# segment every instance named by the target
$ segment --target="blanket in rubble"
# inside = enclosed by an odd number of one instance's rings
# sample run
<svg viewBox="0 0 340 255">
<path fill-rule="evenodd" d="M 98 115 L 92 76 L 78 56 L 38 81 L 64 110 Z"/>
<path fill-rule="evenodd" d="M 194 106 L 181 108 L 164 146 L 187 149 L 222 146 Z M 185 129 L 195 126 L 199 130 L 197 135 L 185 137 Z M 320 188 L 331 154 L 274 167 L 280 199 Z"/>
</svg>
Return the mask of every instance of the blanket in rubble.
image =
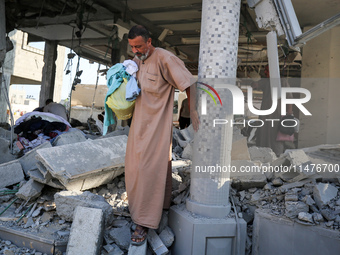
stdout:
<svg viewBox="0 0 340 255">
<path fill-rule="evenodd" d="M 14 132 L 18 135 L 18 139 L 17 146 L 24 151 L 24 153 L 34 148 L 43 143 L 48 141 L 52 142 L 57 136 L 69 130 L 69 126 L 62 122 L 56 121 L 51 121 L 43 119 L 41 116 L 31 116 L 30 118 L 22 122 L 14 127 Z"/>
</svg>

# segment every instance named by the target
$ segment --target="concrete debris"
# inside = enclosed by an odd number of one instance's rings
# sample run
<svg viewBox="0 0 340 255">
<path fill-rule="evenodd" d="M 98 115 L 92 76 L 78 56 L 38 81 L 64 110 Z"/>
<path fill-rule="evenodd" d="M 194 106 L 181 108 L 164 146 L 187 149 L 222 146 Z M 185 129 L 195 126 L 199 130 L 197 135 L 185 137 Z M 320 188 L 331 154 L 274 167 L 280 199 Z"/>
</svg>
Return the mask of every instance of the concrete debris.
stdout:
<svg viewBox="0 0 340 255">
<path fill-rule="evenodd" d="M 184 159 L 190 159 L 190 160 L 192 159 L 193 151 L 193 141 L 192 141 L 188 143 L 187 144 L 182 153 L 181 157 Z"/>
<path fill-rule="evenodd" d="M 101 136 L 98 138 L 96 139 L 103 139 L 111 137 L 119 136 L 124 135 L 128 136 L 129 132 L 129 126 L 121 127 L 123 126 L 117 126 L 116 130 L 112 132 L 107 133 L 105 136 Z"/>
<path fill-rule="evenodd" d="M 117 176 L 123 173 L 127 136 L 118 136 L 103 139 L 99 139 L 78 143 L 55 147 L 43 150 L 38 150 L 37 159 L 43 164 L 53 177 L 57 179 L 69 190 L 77 191 L 81 190 L 85 190 L 96 187 L 109 182 Z M 96 155 L 96 160 L 92 160 L 94 155 Z"/>
<path fill-rule="evenodd" d="M 130 225 L 125 225 L 119 228 L 114 228 L 109 231 L 109 234 L 112 239 L 119 248 L 126 251 L 129 249 L 130 244 L 131 240 L 131 236 Z"/>
<path fill-rule="evenodd" d="M 104 221 L 103 217 L 103 213 L 101 209 L 94 208 L 90 208 L 78 206 L 75 210 L 74 217 L 71 229 L 69 240 L 67 246 L 67 255 L 75 255 L 84 254 L 85 250 L 87 255 L 99 255 L 101 250 L 101 246 L 103 238 Z"/>
<path fill-rule="evenodd" d="M 36 163 L 37 165 L 38 161 L 36 158 L 37 154 L 37 150 L 42 149 L 47 149 L 52 147 L 51 143 L 47 142 L 44 143 L 25 153 L 25 155 L 18 159 L 26 175 L 28 175 L 28 171 L 32 170 L 37 169 Z"/>
<path fill-rule="evenodd" d="M 27 200 L 33 201 L 40 196 L 42 190 L 44 186 L 44 184 L 42 184 L 33 180 L 34 179 L 30 179 L 29 181 L 22 186 L 16 194 L 16 196 L 24 200 L 29 201 Z"/>
<path fill-rule="evenodd" d="M 113 212 L 112 208 L 105 200 L 102 196 L 96 195 L 88 191 L 82 192 L 62 191 L 55 194 L 54 196 L 56 207 L 57 214 L 63 219 L 67 221 L 72 221 L 74 213 L 75 208 L 78 206 L 94 208 L 101 209 L 103 212 L 106 225 L 110 225 L 113 220 Z"/>
<path fill-rule="evenodd" d="M 0 165 L 0 188 L 4 188 L 11 185 L 18 183 L 24 180 L 24 174 L 20 163 L 16 160 L 6 163 Z"/>
<path fill-rule="evenodd" d="M 297 202 L 287 201 L 289 202 L 285 202 L 286 212 L 285 210 L 285 215 L 290 218 L 292 218 L 297 217 L 300 212 L 305 212 L 306 214 L 309 210 L 309 209 L 308 205 L 302 202 Z"/>
<path fill-rule="evenodd" d="M 78 129 L 76 128 L 71 128 L 69 131 L 58 136 L 57 137 L 53 142 L 52 145 L 54 146 L 58 146 L 76 143 L 85 141 L 87 140 L 84 133 Z"/>
<path fill-rule="evenodd" d="M 139 246 L 131 245 L 129 247 L 128 255 L 147 255 L 147 242 L 143 242 L 145 243 Z"/>
<path fill-rule="evenodd" d="M 276 160 L 277 158 L 275 153 L 273 152 L 271 148 L 253 146 L 249 148 L 250 159 L 253 161 L 259 161 L 263 163 L 270 163 Z"/>
<path fill-rule="evenodd" d="M 311 214 L 304 212 L 300 212 L 298 215 L 298 219 L 303 221 L 308 222 L 313 224 L 314 223 L 312 214 Z"/>
<path fill-rule="evenodd" d="M 272 185 L 276 187 L 282 186 L 283 184 L 283 182 L 281 178 L 276 178 L 272 181 Z"/>
<path fill-rule="evenodd" d="M 245 160 L 234 160 L 232 161 L 231 162 L 231 167 L 235 167 L 236 171 L 232 171 L 230 174 L 230 178 L 232 179 L 232 187 L 236 188 L 238 190 L 242 190 L 256 187 L 257 188 L 263 188 L 267 183 L 267 179 L 265 175 L 265 174 L 260 171 L 256 171 L 260 168 L 254 162 Z M 247 172 L 242 171 L 243 168 L 253 169 L 255 171 L 251 171 Z"/>
<path fill-rule="evenodd" d="M 169 248 L 172 244 L 174 241 L 175 237 L 173 232 L 170 227 L 166 226 L 164 229 L 159 235 L 160 238 L 166 247 Z"/>
<path fill-rule="evenodd" d="M 164 255 L 168 253 L 169 251 L 165 245 L 157 234 L 153 229 L 149 229 L 147 239 L 153 251 L 156 255 Z"/>
<path fill-rule="evenodd" d="M 11 154 L 10 147 L 10 141 L 6 139 L 0 137 L 0 164 L 2 164 L 11 161 L 15 159 L 15 156 Z"/>
<path fill-rule="evenodd" d="M 107 255 L 124 255 L 124 253 L 117 245 L 113 244 L 107 244 L 109 245 L 105 245 L 103 248 L 106 252 Z"/>
<path fill-rule="evenodd" d="M 314 199 L 317 205 L 320 209 L 324 207 L 326 205 L 333 199 L 337 196 L 338 189 L 330 184 L 331 183 L 319 183 L 314 187 L 313 192 Z"/>
<path fill-rule="evenodd" d="M 0 128 L 0 138 L 2 138 L 10 141 L 11 137 L 11 131 L 5 129 L 1 127 Z"/>
<path fill-rule="evenodd" d="M 290 150 L 284 153 L 284 154 L 293 166 L 299 166 L 305 163 L 310 161 L 310 159 L 303 150 L 299 149 L 295 150 Z"/>
<path fill-rule="evenodd" d="M 158 229 L 156 231 L 159 235 L 168 225 L 168 212 L 164 210 L 163 211 L 162 216 L 160 221 Z"/>
</svg>

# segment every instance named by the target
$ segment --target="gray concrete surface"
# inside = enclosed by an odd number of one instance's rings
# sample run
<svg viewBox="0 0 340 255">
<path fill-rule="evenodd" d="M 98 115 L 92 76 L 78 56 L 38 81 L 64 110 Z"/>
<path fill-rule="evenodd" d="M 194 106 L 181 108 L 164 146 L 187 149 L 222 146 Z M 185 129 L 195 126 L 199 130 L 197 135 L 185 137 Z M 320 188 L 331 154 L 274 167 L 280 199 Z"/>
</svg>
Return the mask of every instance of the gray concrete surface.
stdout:
<svg viewBox="0 0 340 255">
<path fill-rule="evenodd" d="M 128 255 L 146 255 L 147 253 L 147 242 L 144 243 L 144 244 L 140 246 L 130 245 L 128 253 Z"/>
<path fill-rule="evenodd" d="M 246 228 L 246 223 L 243 219 L 239 219 L 239 232 L 237 235 L 237 228 L 238 230 L 236 219 L 232 218 L 217 219 L 201 217 L 201 216 L 192 214 L 186 210 L 185 205 L 179 206 L 171 206 L 169 214 L 169 226 L 173 231 L 175 235 L 175 241 L 170 252 L 173 254 L 180 255 L 203 255 L 212 254 L 216 255 L 229 254 L 245 254 Z"/>
<path fill-rule="evenodd" d="M 16 194 L 16 196 L 24 200 L 28 200 L 33 201 L 40 196 L 42 190 L 44 186 L 44 184 L 42 184 L 33 180 L 34 179 L 31 179 L 23 185 Z"/>
<path fill-rule="evenodd" d="M 98 186 L 107 183 L 120 173 L 122 173 L 122 167 L 124 166 L 127 136 L 118 136 L 102 139 L 90 140 L 84 142 L 59 146 L 37 151 L 37 158 L 46 168 L 52 175 L 53 177 L 58 179 L 67 189 L 74 190 L 83 190 Z"/>
<path fill-rule="evenodd" d="M 313 189 L 313 193 L 314 199 L 316 203 L 320 209 L 337 196 L 338 189 L 330 184 L 331 183 L 318 183 Z"/>
<path fill-rule="evenodd" d="M 154 254 L 159 255 L 164 255 L 168 253 L 169 251 L 165 245 L 155 231 L 156 230 L 150 229 L 149 228 L 148 233 L 147 240 L 151 247 L 154 253 Z"/>
<path fill-rule="evenodd" d="M 66 191 L 62 191 L 55 194 L 54 196 L 56 207 L 57 214 L 63 219 L 68 221 L 72 221 L 74 213 L 75 207 L 80 206 L 100 209 L 103 211 L 105 222 L 105 224 L 110 225 L 113 220 L 113 211 L 111 206 L 105 200 L 102 196 L 96 195 L 88 191 L 82 192 Z"/>
<path fill-rule="evenodd" d="M 0 165 L 0 188 L 4 188 L 4 187 L 18 183 L 23 180 L 24 180 L 24 174 L 20 163 L 16 160 L 6 163 Z"/>
<path fill-rule="evenodd" d="M 67 255 L 99 255 L 101 251 L 101 246 L 103 238 L 104 228 L 104 224 L 103 213 L 101 209 L 94 208 L 90 208 L 78 206 L 75 210 L 74 217 L 72 225 L 69 239 L 67 247 Z"/>
<path fill-rule="evenodd" d="M 19 157 L 19 161 L 26 175 L 28 175 L 28 171 L 31 170 L 36 169 L 37 167 L 36 165 L 38 161 L 36 158 L 37 152 L 40 149 L 44 149 L 44 150 L 52 147 L 53 146 L 49 143 L 51 142 L 46 142 L 42 144 L 33 149 L 28 152 L 23 156 L 20 159 Z"/>
<path fill-rule="evenodd" d="M 11 161 L 15 159 L 15 156 L 10 153 L 10 140 L 5 139 L 0 137 L 0 164 L 5 163 Z"/>
<path fill-rule="evenodd" d="M 253 228 L 253 250 L 252 255 L 269 255 L 306 254 L 310 255 L 331 254 L 339 254 L 340 248 L 340 242 L 339 231 L 327 229 L 316 225 L 301 224 L 280 216 L 275 216 L 260 210 L 256 210 Z"/>
<path fill-rule="evenodd" d="M 71 128 L 69 131 L 58 136 L 53 142 L 53 146 L 58 146 L 76 143 L 81 142 L 83 142 L 87 140 L 84 133 L 78 129 L 76 128 Z"/>
<path fill-rule="evenodd" d="M 120 248 L 124 250 L 128 250 L 131 240 L 131 236 L 130 225 L 125 225 L 119 228 L 114 228 L 110 230 L 109 235 L 114 241 L 118 246 Z"/>
<path fill-rule="evenodd" d="M 276 155 L 272 150 L 271 148 L 253 146 L 248 149 L 249 150 L 250 158 L 253 161 L 259 161 L 263 163 L 268 163 L 272 162 L 277 159 Z"/>
</svg>

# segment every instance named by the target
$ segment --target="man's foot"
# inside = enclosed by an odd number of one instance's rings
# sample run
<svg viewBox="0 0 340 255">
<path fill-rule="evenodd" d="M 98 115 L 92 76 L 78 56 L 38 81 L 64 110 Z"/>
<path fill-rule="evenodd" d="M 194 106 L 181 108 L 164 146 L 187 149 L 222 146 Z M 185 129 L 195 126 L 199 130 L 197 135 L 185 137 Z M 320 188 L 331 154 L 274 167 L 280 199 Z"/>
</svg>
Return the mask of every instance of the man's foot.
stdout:
<svg viewBox="0 0 340 255">
<path fill-rule="evenodd" d="M 136 225 L 136 228 L 134 232 L 131 236 L 131 244 L 134 245 L 139 246 L 143 244 L 146 240 L 147 236 L 148 228 L 138 225 Z"/>
</svg>

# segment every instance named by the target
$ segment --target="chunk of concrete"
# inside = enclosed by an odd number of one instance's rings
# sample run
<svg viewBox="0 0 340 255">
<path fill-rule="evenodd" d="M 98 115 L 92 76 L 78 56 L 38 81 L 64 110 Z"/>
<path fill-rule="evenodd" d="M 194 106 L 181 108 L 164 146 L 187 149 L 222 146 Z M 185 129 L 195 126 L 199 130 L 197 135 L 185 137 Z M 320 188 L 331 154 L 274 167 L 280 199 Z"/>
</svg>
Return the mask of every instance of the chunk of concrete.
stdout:
<svg viewBox="0 0 340 255">
<path fill-rule="evenodd" d="M 103 139 L 111 137 L 119 136 L 124 135 L 128 136 L 129 132 L 129 126 L 121 127 L 123 126 L 117 126 L 117 129 L 115 131 L 111 132 L 108 133 L 104 136 L 99 137 L 98 139 Z"/>
<path fill-rule="evenodd" d="M 190 160 L 192 159 L 193 151 L 192 147 L 193 145 L 193 141 L 189 143 L 188 142 L 182 153 L 181 157 L 184 159 L 190 159 Z"/>
<path fill-rule="evenodd" d="M 249 150 L 250 158 L 253 161 L 259 161 L 263 163 L 270 163 L 276 160 L 277 159 L 276 155 L 272 150 L 271 148 L 263 147 L 258 147 L 254 146 L 247 149 Z"/>
<path fill-rule="evenodd" d="M 28 200 L 32 201 L 40 196 L 42 190 L 45 185 L 35 181 L 32 179 L 31 179 L 23 185 L 16 194 L 16 196 L 22 199 L 27 201 Z"/>
<path fill-rule="evenodd" d="M 304 212 L 300 212 L 298 215 L 298 219 L 306 222 L 313 223 L 314 223 L 312 214 L 311 214 Z"/>
<path fill-rule="evenodd" d="M 28 175 L 28 171 L 31 170 L 36 169 L 37 167 L 36 165 L 38 161 L 36 158 L 37 152 L 40 149 L 44 149 L 44 150 L 52 147 L 52 146 L 49 141 L 44 143 L 36 147 L 28 152 L 23 156 L 20 159 L 19 157 L 19 161 L 26 175 Z"/>
<path fill-rule="evenodd" d="M 232 180 L 232 187 L 237 188 L 235 189 L 242 190 L 252 188 L 263 188 L 267 183 L 267 179 L 265 175 L 260 169 L 260 167 L 253 162 L 252 161 L 242 160 L 232 160 L 231 163 L 232 168 L 236 169 L 236 171 L 231 171 L 230 176 Z"/>
<path fill-rule="evenodd" d="M 57 137 L 53 142 L 53 146 L 58 146 L 76 143 L 81 142 L 83 142 L 87 140 L 84 133 L 80 130 L 76 128 L 71 128 L 69 131 L 62 134 Z"/>
<path fill-rule="evenodd" d="M 248 149 L 247 143 L 247 139 L 248 138 L 244 137 L 233 142 L 232 145 L 231 156 L 231 160 L 250 160 L 250 155 Z"/>
<path fill-rule="evenodd" d="M 109 235 L 114 241 L 118 246 L 120 248 L 124 250 L 128 250 L 131 240 L 131 234 L 129 225 L 125 225 L 122 227 L 118 228 L 114 228 L 110 230 Z"/>
<path fill-rule="evenodd" d="M 159 237 L 167 248 L 169 248 L 172 244 L 174 241 L 175 237 L 173 232 L 167 225 L 164 230 L 160 233 Z"/>
<path fill-rule="evenodd" d="M 73 223 L 72 223 L 70 235 L 67 246 L 67 251 L 66 251 L 68 255 L 77 255 L 81 254 L 92 255 L 99 255 L 101 251 L 101 246 L 103 238 L 104 226 L 103 213 L 101 209 L 94 208 L 90 208 L 78 206 L 75 210 L 74 215 Z"/>
<path fill-rule="evenodd" d="M 119 175 L 124 171 L 125 155 L 127 140 L 127 136 L 117 136 L 108 138 L 92 140 L 78 143 L 59 146 L 37 151 L 37 158 L 53 176 L 53 177 L 58 179 L 68 190 L 84 190 L 100 186 L 100 185 L 108 183 L 114 178 Z"/>
<path fill-rule="evenodd" d="M 15 159 L 15 156 L 10 153 L 10 141 L 6 139 L 0 137 L 0 164 L 2 164 L 11 161 Z"/>
<path fill-rule="evenodd" d="M 289 202 L 285 202 L 285 207 L 286 207 L 285 211 L 285 215 L 290 218 L 292 218 L 297 217 L 300 212 L 305 212 L 306 214 L 309 210 L 309 206 L 306 204 L 302 202 L 297 202 L 287 201 Z"/>
<path fill-rule="evenodd" d="M 124 255 L 124 252 L 115 244 L 109 244 L 111 245 L 106 245 L 103 247 L 107 253 L 107 255 Z"/>
<path fill-rule="evenodd" d="M 129 248 L 128 255 L 146 255 L 147 253 L 147 242 L 143 242 L 145 243 L 139 246 L 134 245 L 130 244 Z"/>
<path fill-rule="evenodd" d="M 3 188 L 20 182 L 24 180 L 24 174 L 20 163 L 16 160 L 6 163 L 0 165 L 0 188 Z"/>
<path fill-rule="evenodd" d="M 338 189 L 330 184 L 331 183 L 318 183 L 318 184 L 314 186 L 313 191 L 314 200 L 319 208 L 320 209 L 326 205 L 333 199 L 337 196 Z"/>
<path fill-rule="evenodd" d="M 288 160 L 290 161 L 291 165 L 295 166 L 299 166 L 311 160 L 309 158 L 303 150 L 299 149 L 296 150 L 291 150 L 286 152 L 285 154 Z"/>
<path fill-rule="evenodd" d="M 147 239 L 152 249 L 156 255 L 164 255 L 168 253 L 169 251 L 165 245 L 157 234 L 153 229 L 149 229 Z"/>
<path fill-rule="evenodd" d="M 105 200 L 102 196 L 96 195 L 88 191 L 82 192 L 66 191 L 62 191 L 55 194 L 54 196 L 56 207 L 57 214 L 63 219 L 68 221 L 72 221 L 74 213 L 75 207 L 80 206 L 100 209 L 103 211 L 105 222 L 108 225 L 112 224 L 113 218 L 113 211 L 111 206 Z"/>
<path fill-rule="evenodd" d="M 28 171 L 28 174 L 30 177 L 31 178 L 37 182 L 48 185 L 49 186 L 59 189 L 65 189 L 65 187 L 56 179 L 45 179 L 41 173 L 38 169 L 36 169 Z"/>
</svg>

